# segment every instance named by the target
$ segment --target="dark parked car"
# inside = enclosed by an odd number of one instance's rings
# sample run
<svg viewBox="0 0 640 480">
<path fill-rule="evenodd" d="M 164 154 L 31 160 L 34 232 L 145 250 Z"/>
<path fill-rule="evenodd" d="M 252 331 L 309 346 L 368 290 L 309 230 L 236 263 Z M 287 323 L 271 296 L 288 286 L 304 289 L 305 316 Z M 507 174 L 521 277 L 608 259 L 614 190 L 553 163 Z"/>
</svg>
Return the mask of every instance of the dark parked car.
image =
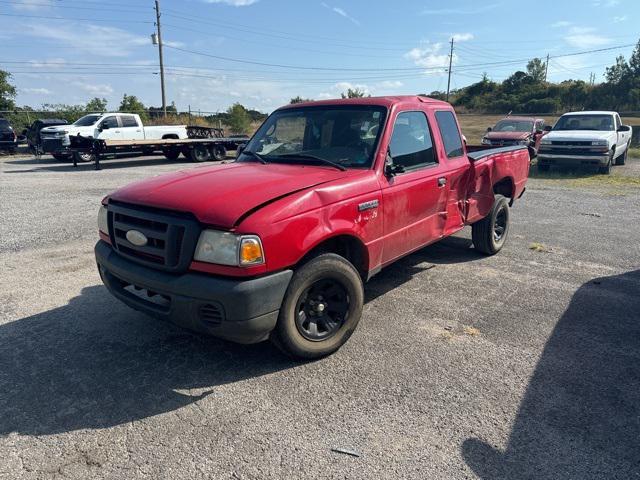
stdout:
<svg viewBox="0 0 640 480">
<path fill-rule="evenodd" d="M 17 146 L 17 137 L 12 127 L 6 119 L 0 117 L 0 150 L 6 150 L 10 153 L 15 153 Z"/>
<path fill-rule="evenodd" d="M 35 154 L 40 154 L 44 153 L 43 144 L 42 146 L 41 130 L 46 127 L 64 125 L 68 124 L 67 120 L 57 119 L 36 119 L 26 132 L 27 143 L 30 151 Z"/>
</svg>

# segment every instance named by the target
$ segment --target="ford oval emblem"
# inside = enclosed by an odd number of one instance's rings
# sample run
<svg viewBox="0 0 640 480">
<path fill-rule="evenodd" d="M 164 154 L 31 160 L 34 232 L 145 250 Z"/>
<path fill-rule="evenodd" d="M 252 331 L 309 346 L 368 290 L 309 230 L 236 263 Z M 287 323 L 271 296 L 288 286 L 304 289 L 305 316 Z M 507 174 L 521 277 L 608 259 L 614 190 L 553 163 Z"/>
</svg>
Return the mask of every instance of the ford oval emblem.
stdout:
<svg viewBox="0 0 640 480">
<path fill-rule="evenodd" d="M 144 234 L 139 231 L 135 230 L 129 230 L 126 234 L 126 239 L 132 244 L 136 246 L 141 247 L 147 244 L 148 238 Z"/>
</svg>

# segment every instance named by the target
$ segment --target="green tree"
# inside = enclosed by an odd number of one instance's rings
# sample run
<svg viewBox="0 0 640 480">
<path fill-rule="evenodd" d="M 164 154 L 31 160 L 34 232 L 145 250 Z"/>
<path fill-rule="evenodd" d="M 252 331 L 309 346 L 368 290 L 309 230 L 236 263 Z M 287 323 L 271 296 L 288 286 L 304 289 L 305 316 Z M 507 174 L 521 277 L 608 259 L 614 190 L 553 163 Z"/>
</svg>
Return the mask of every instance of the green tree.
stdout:
<svg viewBox="0 0 640 480">
<path fill-rule="evenodd" d="M 142 102 L 138 100 L 136 96 L 124 94 L 123 99 L 119 107 L 118 111 L 121 112 L 135 113 L 140 115 L 143 120 L 147 120 L 148 118 L 146 108 Z"/>
<path fill-rule="evenodd" d="M 367 95 L 365 91 L 359 88 L 351 89 L 353 88 L 348 88 L 347 92 L 345 93 L 341 93 L 341 97 L 344 99 L 349 98 L 357 98 L 370 97 L 370 95 Z"/>
<path fill-rule="evenodd" d="M 303 98 L 299 95 L 290 99 L 290 104 L 295 104 L 312 101 L 311 99 Z"/>
<path fill-rule="evenodd" d="M 623 83 L 626 78 L 628 78 L 630 72 L 629 70 L 629 66 L 625 60 L 624 56 L 616 56 L 616 63 L 612 66 L 606 68 L 605 77 L 608 83 L 615 84 L 613 85 Z"/>
<path fill-rule="evenodd" d="M 107 111 L 107 101 L 105 98 L 101 98 L 95 97 L 88 102 L 85 108 L 87 112 L 102 113 Z"/>
<path fill-rule="evenodd" d="M 12 110 L 15 108 L 15 104 L 14 100 L 17 93 L 16 88 L 10 82 L 11 73 L 1 70 L 0 71 L 0 110 Z"/>
<path fill-rule="evenodd" d="M 248 133 L 250 126 L 251 118 L 246 108 L 239 103 L 236 103 L 227 109 L 227 118 L 226 122 L 230 129 L 233 133 L 242 134 Z"/>
<path fill-rule="evenodd" d="M 546 64 L 539 58 L 535 58 L 528 62 L 527 67 L 527 73 L 532 79 L 536 83 L 540 83 L 545 80 Z"/>
<path fill-rule="evenodd" d="M 629 60 L 628 66 L 631 71 L 631 73 L 635 75 L 637 80 L 640 75 L 640 40 L 639 40 Z"/>
</svg>

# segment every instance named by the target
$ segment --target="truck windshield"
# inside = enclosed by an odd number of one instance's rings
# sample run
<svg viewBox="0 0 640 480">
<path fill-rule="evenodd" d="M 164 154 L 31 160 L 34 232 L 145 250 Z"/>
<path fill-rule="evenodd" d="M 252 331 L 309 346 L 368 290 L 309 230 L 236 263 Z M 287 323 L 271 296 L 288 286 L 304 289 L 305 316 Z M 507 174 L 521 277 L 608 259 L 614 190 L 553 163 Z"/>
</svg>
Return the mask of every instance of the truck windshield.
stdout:
<svg viewBox="0 0 640 480">
<path fill-rule="evenodd" d="M 239 157 L 238 161 L 256 161 L 256 153 L 264 162 L 303 162 L 335 164 L 341 167 L 362 168 L 370 168 L 386 115 L 386 108 L 378 106 L 345 105 L 347 106 L 314 106 L 280 110 L 273 113 L 260 128 L 247 145 L 246 149 Z"/>
<path fill-rule="evenodd" d="M 5 129 L 9 128 L 9 122 L 5 119 L 1 119 L 0 117 L 0 128 Z"/>
<path fill-rule="evenodd" d="M 494 127 L 493 131 L 500 132 L 531 132 L 533 128 L 533 121 L 511 120 L 501 120 Z"/>
<path fill-rule="evenodd" d="M 74 121 L 73 125 L 78 126 L 90 126 L 96 123 L 101 116 L 102 115 L 91 114 L 90 115 L 86 115 L 82 117 L 75 122 Z"/>
<path fill-rule="evenodd" d="M 563 115 L 558 121 L 552 130 L 585 130 L 608 131 L 614 130 L 613 117 L 610 115 Z"/>
</svg>

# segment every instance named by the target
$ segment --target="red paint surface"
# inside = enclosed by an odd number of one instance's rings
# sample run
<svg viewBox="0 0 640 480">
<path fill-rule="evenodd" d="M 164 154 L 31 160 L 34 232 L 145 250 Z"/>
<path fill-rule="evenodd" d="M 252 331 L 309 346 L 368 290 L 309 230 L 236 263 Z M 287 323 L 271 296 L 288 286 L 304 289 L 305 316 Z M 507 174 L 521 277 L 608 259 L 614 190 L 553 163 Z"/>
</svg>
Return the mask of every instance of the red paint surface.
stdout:
<svg viewBox="0 0 640 480">
<path fill-rule="evenodd" d="M 426 98 L 411 96 L 337 100 L 314 102 L 315 105 L 354 104 L 381 105 L 389 110 L 372 168 L 340 171 L 331 167 L 288 164 L 235 163 L 194 169 L 157 177 L 132 184 L 114 193 L 110 198 L 125 202 L 193 213 L 204 226 L 260 235 L 263 243 L 267 264 L 247 268 L 227 267 L 198 262 L 191 263 L 192 270 L 230 276 L 253 276 L 292 267 L 317 245 L 333 237 L 345 235 L 355 238 L 364 247 L 366 267 L 370 272 L 412 251 L 452 234 L 486 215 L 494 202 L 493 186 L 501 180 L 510 179 L 514 186 L 512 197 L 517 199 L 525 187 L 529 166 L 529 155 L 526 149 L 490 155 L 473 164 L 465 154 L 457 158 L 447 158 L 435 119 L 435 111 L 453 110 L 447 103 Z M 384 164 L 393 124 L 398 113 L 406 110 L 426 112 L 432 133 L 439 164 L 392 177 L 384 175 Z M 358 204 L 378 199 L 378 208 L 359 212 Z M 438 178 L 446 178 L 445 186 L 438 186 Z"/>
</svg>

